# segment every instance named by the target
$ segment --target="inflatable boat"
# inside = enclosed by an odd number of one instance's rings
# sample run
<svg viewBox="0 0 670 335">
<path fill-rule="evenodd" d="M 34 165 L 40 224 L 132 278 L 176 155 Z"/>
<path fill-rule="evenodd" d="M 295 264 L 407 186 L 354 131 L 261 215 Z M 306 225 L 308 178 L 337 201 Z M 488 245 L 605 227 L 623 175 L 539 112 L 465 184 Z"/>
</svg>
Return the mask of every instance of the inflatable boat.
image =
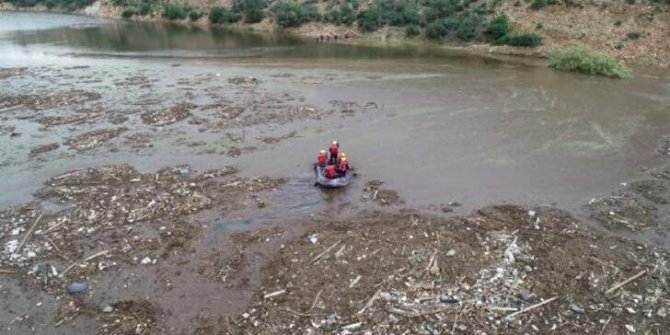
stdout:
<svg viewBox="0 0 670 335">
<path fill-rule="evenodd" d="M 315 176 L 316 180 L 315 179 L 315 184 L 327 188 L 340 188 L 344 187 L 348 185 L 351 179 L 351 173 L 348 173 L 343 176 L 336 178 L 332 179 L 326 178 L 325 173 L 325 168 L 315 164 L 314 167 Z"/>
</svg>

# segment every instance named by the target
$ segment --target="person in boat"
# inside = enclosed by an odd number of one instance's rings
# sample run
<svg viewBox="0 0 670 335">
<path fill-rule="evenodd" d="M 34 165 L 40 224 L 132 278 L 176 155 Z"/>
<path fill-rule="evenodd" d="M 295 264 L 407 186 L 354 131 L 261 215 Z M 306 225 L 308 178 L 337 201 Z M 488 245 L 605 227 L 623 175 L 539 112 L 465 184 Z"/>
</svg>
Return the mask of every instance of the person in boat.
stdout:
<svg viewBox="0 0 670 335">
<path fill-rule="evenodd" d="M 330 155 L 330 159 L 329 160 L 331 164 L 336 164 L 337 162 L 338 155 L 339 149 L 339 145 L 338 141 L 332 141 L 331 145 L 329 148 Z"/>
<path fill-rule="evenodd" d="M 327 165 L 325 169 L 325 177 L 328 179 L 334 179 L 338 177 L 338 173 L 337 173 L 335 165 Z"/>
<path fill-rule="evenodd" d="M 337 172 L 338 172 L 340 176 L 346 176 L 347 173 L 350 168 L 347 159 L 345 155 L 344 157 L 342 157 L 338 163 L 337 168 Z"/>
<path fill-rule="evenodd" d="M 325 150 L 320 150 L 320 151 L 317 157 L 317 165 L 321 167 L 325 167 L 327 164 L 328 160 L 327 151 Z"/>
<path fill-rule="evenodd" d="M 342 152 L 339 152 L 338 155 L 336 163 L 336 165 L 339 165 L 342 160 L 342 159 L 346 159 L 346 153 Z"/>
</svg>

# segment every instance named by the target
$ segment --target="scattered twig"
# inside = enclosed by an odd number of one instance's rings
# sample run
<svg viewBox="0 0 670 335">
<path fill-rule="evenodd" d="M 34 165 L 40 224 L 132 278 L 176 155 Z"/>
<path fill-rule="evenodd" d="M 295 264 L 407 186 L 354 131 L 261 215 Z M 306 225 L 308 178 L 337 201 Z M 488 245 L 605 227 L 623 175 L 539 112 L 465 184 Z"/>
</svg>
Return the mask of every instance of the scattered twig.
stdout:
<svg viewBox="0 0 670 335">
<path fill-rule="evenodd" d="M 67 261 L 69 261 L 69 258 L 62 253 L 62 252 L 57 246 L 54 241 L 47 237 L 46 238 L 47 240 L 52 246 L 55 250 L 59 256 Z"/>
<path fill-rule="evenodd" d="M 559 297 L 557 296 L 556 296 L 549 299 L 543 301 L 518 311 L 510 314 L 506 316 L 506 318 L 510 318 L 515 316 L 529 311 L 538 308 L 555 300 Z"/>
<path fill-rule="evenodd" d="M 65 275 L 66 274 L 80 262 L 76 261 L 69 266 L 62 272 L 59 275 L 60 278 L 63 278 Z"/>
<path fill-rule="evenodd" d="M 104 250 L 104 251 L 99 252 L 90 256 L 86 258 L 82 261 L 84 263 L 106 254 L 110 252 L 108 250 Z M 59 277 L 63 278 L 70 270 L 80 263 L 80 261 L 76 261 L 69 266 L 61 273 L 60 273 Z"/>
<path fill-rule="evenodd" d="M 358 315 L 362 314 L 367 309 L 372 306 L 374 302 L 381 293 L 381 288 L 380 287 L 375 293 L 368 301 L 364 306 L 362 309 L 357 312 Z"/>
<path fill-rule="evenodd" d="M 110 252 L 108 250 L 104 250 L 104 251 L 99 252 L 84 259 L 84 262 L 87 262 L 92 260 L 96 258 L 106 254 Z"/>
<path fill-rule="evenodd" d="M 510 307 L 504 307 L 492 306 L 488 306 L 486 309 L 490 311 L 498 311 L 511 312 L 515 312 L 520 310 L 518 308 Z"/>
<path fill-rule="evenodd" d="M 310 310 L 311 311 L 315 308 L 316 304 L 317 304 L 321 294 L 323 291 L 323 289 L 321 289 L 317 294 L 311 307 Z"/>
<path fill-rule="evenodd" d="M 451 332 L 452 335 L 454 334 L 457 324 L 458 321 L 462 311 L 457 314 L 452 327 Z"/>
<path fill-rule="evenodd" d="M 20 105 L 16 105 L 8 107 L 1 109 L 0 108 L 0 113 L 8 112 L 14 110 L 19 109 L 25 106 L 22 104 L 18 104 Z"/>
<path fill-rule="evenodd" d="M 264 295 L 263 299 L 268 299 L 282 294 L 286 293 L 286 291 L 282 289 L 283 290 L 280 290 Z"/>
<path fill-rule="evenodd" d="M 642 270 L 644 271 L 641 271 L 635 275 L 617 284 L 611 288 L 606 291 L 605 294 L 609 294 L 629 283 L 639 278 L 645 274 L 646 274 L 647 270 Z"/>
<path fill-rule="evenodd" d="M 325 255 L 331 250 L 342 242 L 342 240 L 340 240 L 338 241 L 332 245 L 315 257 L 310 263 L 311 264 L 315 263 L 316 262 Z"/>
<path fill-rule="evenodd" d="M 604 324 L 602 329 L 600 333 L 600 335 L 604 334 L 605 329 L 611 320 L 611 315 Z"/>
<path fill-rule="evenodd" d="M 16 253 L 19 253 L 26 242 L 28 241 L 32 234 L 37 224 L 38 224 L 42 217 L 42 215 L 41 213 L 33 223 L 26 235 L 19 245 L 16 250 Z"/>
<path fill-rule="evenodd" d="M 16 271 L 4 269 L 0 269 L 0 273 L 7 274 L 12 274 L 16 273 Z"/>
<path fill-rule="evenodd" d="M 352 280 L 350 284 L 349 283 L 349 288 L 353 288 L 360 280 L 363 277 L 359 275 L 353 280 Z"/>
<path fill-rule="evenodd" d="M 345 245 L 341 245 L 343 246 L 335 253 L 335 257 L 338 258 L 342 256 L 344 252 L 344 251 L 346 248 L 346 243 Z"/>
<path fill-rule="evenodd" d="M 323 316 L 327 314 L 321 314 L 303 313 L 297 312 L 288 308 L 281 307 L 277 307 L 277 309 L 283 311 L 293 314 L 297 316 L 304 317 Z"/>
</svg>

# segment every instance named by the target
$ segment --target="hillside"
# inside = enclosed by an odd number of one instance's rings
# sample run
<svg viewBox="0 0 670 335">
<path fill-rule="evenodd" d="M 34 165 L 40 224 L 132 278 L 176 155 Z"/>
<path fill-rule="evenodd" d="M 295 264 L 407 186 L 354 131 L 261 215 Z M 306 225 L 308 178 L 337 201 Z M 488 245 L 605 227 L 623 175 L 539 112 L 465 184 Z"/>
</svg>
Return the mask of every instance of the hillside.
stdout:
<svg viewBox="0 0 670 335">
<path fill-rule="evenodd" d="M 118 17 L 139 20 L 167 20 L 201 25 L 220 24 L 250 26 L 257 30 L 284 30 L 314 38 L 348 34 L 356 37 L 365 36 L 375 39 L 416 39 L 467 46 L 475 50 L 495 53 L 527 55 L 545 57 L 553 50 L 573 46 L 581 46 L 597 50 L 629 62 L 667 66 L 670 59 L 670 0 L 635 1 L 573 0 L 392 0 L 312 0 L 302 1 L 280 0 L 197 0 L 175 1 L 146 0 L 5 0 L 4 9 L 26 9 L 72 11 L 93 16 Z"/>
</svg>

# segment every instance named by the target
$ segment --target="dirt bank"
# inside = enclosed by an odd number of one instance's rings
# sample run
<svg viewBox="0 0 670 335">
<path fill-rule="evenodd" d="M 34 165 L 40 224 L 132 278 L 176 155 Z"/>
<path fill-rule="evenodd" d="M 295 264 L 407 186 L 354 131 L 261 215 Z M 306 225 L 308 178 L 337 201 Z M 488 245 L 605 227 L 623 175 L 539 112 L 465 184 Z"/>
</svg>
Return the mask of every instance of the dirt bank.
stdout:
<svg viewBox="0 0 670 335">
<path fill-rule="evenodd" d="M 670 47 L 667 42 L 670 37 L 670 29 L 667 24 L 670 19 L 670 10 L 667 4 L 646 2 L 632 4 L 621 1 L 583 2 L 577 1 L 564 4 L 552 4 L 535 10 L 526 2 L 508 0 L 494 6 L 496 14 L 507 14 L 514 32 L 534 32 L 543 37 L 543 44 L 537 48 L 528 48 L 493 45 L 479 42 L 465 43 L 448 42 L 450 47 L 457 47 L 479 54 L 484 54 L 546 58 L 553 50 L 577 45 L 599 50 L 631 63 L 646 64 L 667 67 L 670 56 Z M 354 38 L 350 42 L 340 39 L 339 43 L 377 44 L 381 41 L 385 43 L 400 44 L 420 44 L 435 45 L 423 38 L 406 37 L 405 28 L 385 26 L 374 32 L 370 33 L 360 31 L 355 24 L 351 26 L 337 25 L 321 22 L 311 22 L 295 27 L 280 29 L 272 22 L 272 18 L 266 18 L 259 23 L 249 24 L 238 23 L 230 26 L 244 29 L 248 28 L 263 32 L 275 32 L 280 31 L 311 38 L 334 34 L 342 37 L 346 32 Z M 125 8 L 114 6 L 109 0 L 98 0 L 88 7 L 77 10 L 75 14 L 107 18 L 120 18 Z M 194 20 L 186 19 L 171 21 L 162 18 L 159 8 L 144 16 L 135 15 L 132 20 L 168 22 L 205 27 L 211 26 L 206 16 Z M 214 5 L 231 6 L 230 2 L 216 3 L 197 1 L 186 1 L 193 8 L 205 12 Z M 26 8 L 13 6 L 7 3 L 2 3 L 0 10 L 26 10 Z M 36 11 L 51 11 L 42 5 L 27 8 Z"/>
</svg>

